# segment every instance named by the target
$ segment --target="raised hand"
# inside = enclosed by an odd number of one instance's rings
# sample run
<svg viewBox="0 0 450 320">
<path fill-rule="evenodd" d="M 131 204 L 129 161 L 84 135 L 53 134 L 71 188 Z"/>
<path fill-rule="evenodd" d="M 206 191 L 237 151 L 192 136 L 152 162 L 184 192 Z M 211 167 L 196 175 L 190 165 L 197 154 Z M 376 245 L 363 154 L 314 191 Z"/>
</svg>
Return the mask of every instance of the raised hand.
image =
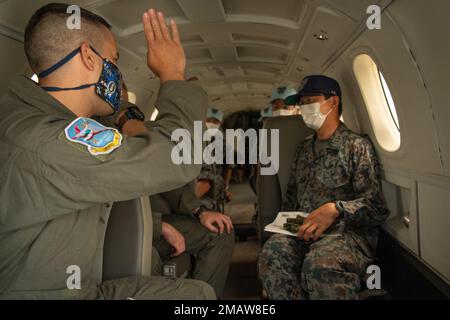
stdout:
<svg viewBox="0 0 450 320">
<path fill-rule="evenodd" d="M 151 71 L 160 78 L 162 83 L 171 80 L 185 80 L 185 74 L 186 60 L 184 51 L 181 43 L 178 29 L 174 19 L 170 20 L 172 35 L 171 35 L 165 22 L 164 16 L 162 12 L 156 12 L 152 8 L 149 11 L 144 13 L 142 20 L 148 48 L 147 59 L 147 64 Z"/>
</svg>

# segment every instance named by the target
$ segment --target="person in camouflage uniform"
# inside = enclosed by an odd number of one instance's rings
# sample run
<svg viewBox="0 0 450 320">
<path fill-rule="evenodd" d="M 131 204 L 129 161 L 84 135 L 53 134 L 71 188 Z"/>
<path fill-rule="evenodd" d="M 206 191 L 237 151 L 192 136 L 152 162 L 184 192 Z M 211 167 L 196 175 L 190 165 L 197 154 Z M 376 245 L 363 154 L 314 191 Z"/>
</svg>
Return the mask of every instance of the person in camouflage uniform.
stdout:
<svg viewBox="0 0 450 320">
<path fill-rule="evenodd" d="M 220 212 L 224 213 L 224 207 L 228 197 L 228 192 L 225 184 L 223 164 L 204 164 L 202 166 L 201 172 L 197 180 L 198 181 L 197 194 L 207 208 L 214 211 Z M 214 131 L 219 132 L 221 123 L 223 122 L 223 112 L 217 109 L 210 107 L 207 112 L 207 117 L 205 122 L 207 129 Z M 214 134 L 210 138 L 215 139 Z"/>
<path fill-rule="evenodd" d="M 373 261 L 378 235 L 377 227 L 386 219 L 389 213 L 384 200 L 380 179 L 380 166 L 373 146 L 369 138 L 357 134 L 349 130 L 339 119 L 342 110 L 340 86 L 335 80 L 322 76 L 313 76 L 305 78 L 298 95 L 287 98 L 301 100 L 302 114 L 306 124 L 317 133 L 299 144 L 281 211 L 299 211 L 311 213 L 301 226 L 297 238 L 275 234 L 265 244 L 259 259 L 259 274 L 264 288 L 270 299 L 358 299 L 361 279 L 368 265 Z"/>
</svg>

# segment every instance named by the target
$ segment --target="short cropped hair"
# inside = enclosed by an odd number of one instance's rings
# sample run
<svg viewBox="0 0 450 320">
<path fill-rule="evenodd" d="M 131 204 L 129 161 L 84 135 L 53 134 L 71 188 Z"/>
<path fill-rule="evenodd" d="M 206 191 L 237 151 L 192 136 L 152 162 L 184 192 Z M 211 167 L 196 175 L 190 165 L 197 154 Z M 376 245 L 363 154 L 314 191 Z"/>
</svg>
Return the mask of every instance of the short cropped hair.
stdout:
<svg viewBox="0 0 450 320">
<path fill-rule="evenodd" d="M 103 45 L 104 41 L 104 28 L 111 29 L 111 25 L 103 18 L 85 9 L 80 8 L 81 20 L 80 29 L 69 29 L 66 24 L 72 13 L 66 11 L 70 5 L 58 3 L 52 3 L 44 6 L 37 10 L 30 19 L 26 27 L 24 41 L 25 53 L 31 68 L 35 73 L 39 73 L 55 64 L 86 41 L 95 47 L 99 47 Z"/>
</svg>

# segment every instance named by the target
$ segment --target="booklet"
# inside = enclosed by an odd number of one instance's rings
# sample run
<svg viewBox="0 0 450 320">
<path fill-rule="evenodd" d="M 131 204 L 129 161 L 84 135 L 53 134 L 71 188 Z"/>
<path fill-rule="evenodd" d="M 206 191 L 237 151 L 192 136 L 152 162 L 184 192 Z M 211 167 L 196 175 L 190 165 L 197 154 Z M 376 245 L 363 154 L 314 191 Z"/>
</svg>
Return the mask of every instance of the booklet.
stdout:
<svg viewBox="0 0 450 320">
<path fill-rule="evenodd" d="M 288 218 L 295 218 L 300 215 L 300 216 L 304 218 L 308 217 L 309 213 L 301 212 L 279 212 L 275 220 L 270 224 L 265 227 L 264 231 L 272 233 L 276 233 L 281 234 L 292 236 L 297 236 L 297 234 L 296 234 L 284 229 L 284 225 L 287 221 Z M 328 234 L 324 234 L 319 237 L 321 238 L 327 236 L 339 236 L 341 232 L 337 232 L 337 233 Z"/>
<path fill-rule="evenodd" d="M 302 217 L 306 218 L 309 214 L 310 213 L 298 212 L 279 212 L 275 220 L 270 224 L 265 227 L 264 231 L 268 232 L 275 233 L 283 234 L 293 236 L 297 236 L 297 234 L 288 231 L 283 228 L 283 226 L 286 222 L 288 218 L 295 218 L 299 215 Z"/>
</svg>

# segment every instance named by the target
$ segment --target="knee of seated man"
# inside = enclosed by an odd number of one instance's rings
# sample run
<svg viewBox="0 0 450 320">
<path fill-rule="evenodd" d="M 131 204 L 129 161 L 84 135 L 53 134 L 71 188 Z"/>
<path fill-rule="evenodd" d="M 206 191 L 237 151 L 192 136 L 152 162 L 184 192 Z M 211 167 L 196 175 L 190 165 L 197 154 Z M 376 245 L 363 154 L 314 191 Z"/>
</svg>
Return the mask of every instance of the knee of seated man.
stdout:
<svg viewBox="0 0 450 320">
<path fill-rule="evenodd" d="M 339 264 L 335 255 L 327 250 L 323 251 L 311 252 L 307 254 L 303 262 L 303 266 L 302 271 L 306 274 L 316 274 L 322 271 L 333 270 L 338 268 Z"/>
<path fill-rule="evenodd" d="M 183 281 L 197 288 L 198 296 L 199 297 L 195 299 L 214 300 L 218 299 L 217 298 L 215 291 L 212 286 L 207 283 L 203 281 L 191 279 L 185 279 Z"/>
<path fill-rule="evenodd" d="M 264 245 L 261 255 L 262 256 L 275 257 L 284 256 L 290 259 L 294 253 L 298 250 L 299 245 L 298 240 L 293 237 L 277 234 L 272 236 L 268 239 Z"/>
<path fill-rule="evenodd" d="M 225 230 L 222 234 L 218 233 L 209 232 L 210 238 L 211 239 L 210 243 L 214 246 L 219 246 L 225 250 L 233 250 L 235 243 L 235 233 L 233 229 L 229 234 Z"/>
<path fill-rule="evenodd" d="M 225 246 L 233 248 L 235 243 L 235 232 L 233 228 L 230 233 L 224 232 L 219 236 L 221 244 L 222 242 L 224 246 Z"/>
<path fill-rule="evenodd" d="M 307 253 L 303 262 L 302 273 L 302 278 L 304 283 L 308 283 L 312 280 L 316 280 L 320 282 L 329 281 L 328 276 L 330 271 L 338 271 L 341 267 L 339 260 L 338 253 L 330 248 L 325 247 L 321 247 L 311 251 Z"/>
<path fill-rule="evenodd" d="M 311 277 L 320 277 L 326 272 L 332 270 L 339 270 L 341 266 L 339 262 L 340 256 L 344 252 L 342 252 L 332 245 L 322 245 L 317 242 L 317 245 L 312 245 L 309 252 L 307 253 L 303 262 L 302 273 L 306 278 Z"/>
</svg>

